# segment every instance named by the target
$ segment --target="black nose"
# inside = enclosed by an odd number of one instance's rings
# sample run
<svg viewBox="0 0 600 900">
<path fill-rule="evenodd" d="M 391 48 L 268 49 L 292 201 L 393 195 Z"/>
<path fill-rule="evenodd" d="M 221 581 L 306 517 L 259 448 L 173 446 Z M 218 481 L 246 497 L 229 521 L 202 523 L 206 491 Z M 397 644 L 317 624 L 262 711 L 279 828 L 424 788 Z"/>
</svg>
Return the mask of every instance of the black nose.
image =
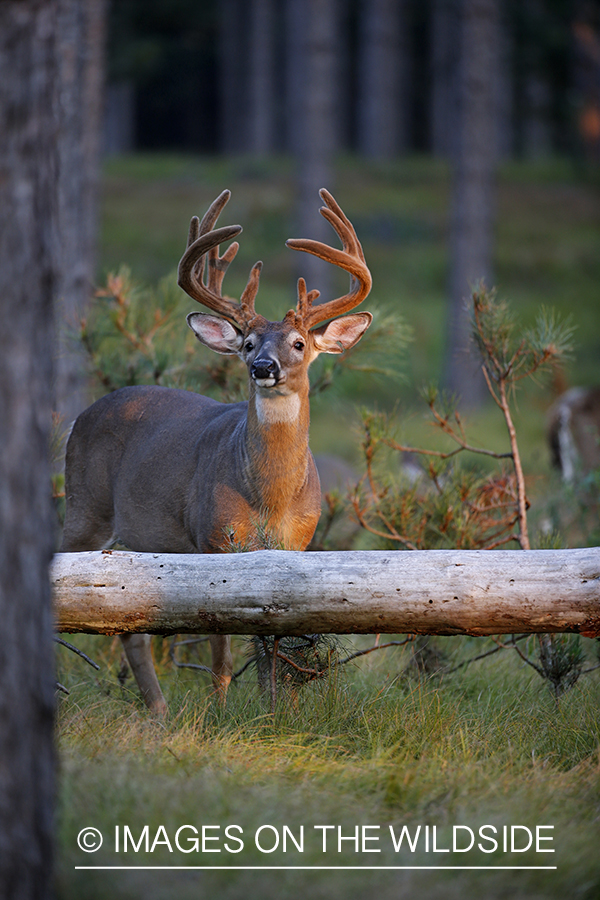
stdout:
<svg viewBox="0 0 600 900">
<path fill-rule="evenodd" d="M 251 365 L 251 374 L 254 379 L 266 379 L 272 377 L 277 378 L 279 373 L 279 366 L 275 360 L 267 358 L 256 358 Z"/>
</svg>

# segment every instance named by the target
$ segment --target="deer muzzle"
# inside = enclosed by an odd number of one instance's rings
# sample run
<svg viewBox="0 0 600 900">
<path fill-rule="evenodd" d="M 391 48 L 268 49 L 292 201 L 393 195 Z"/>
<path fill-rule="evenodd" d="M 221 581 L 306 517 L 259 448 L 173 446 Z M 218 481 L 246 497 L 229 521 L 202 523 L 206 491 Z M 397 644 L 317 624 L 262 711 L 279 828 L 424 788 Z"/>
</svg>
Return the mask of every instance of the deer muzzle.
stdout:
<svg viewBox="0 0 600 900">
<path fill-rule="evenodd" d="M 274 386 L 278 382 L 280 375 L 280 368 L 278 363 L 275 359 L 268 357 L 260 357 L 255 359 L 252 363 L 250 371 L 251 376 L 258 385 L 264 387 Z"/>
</svg>

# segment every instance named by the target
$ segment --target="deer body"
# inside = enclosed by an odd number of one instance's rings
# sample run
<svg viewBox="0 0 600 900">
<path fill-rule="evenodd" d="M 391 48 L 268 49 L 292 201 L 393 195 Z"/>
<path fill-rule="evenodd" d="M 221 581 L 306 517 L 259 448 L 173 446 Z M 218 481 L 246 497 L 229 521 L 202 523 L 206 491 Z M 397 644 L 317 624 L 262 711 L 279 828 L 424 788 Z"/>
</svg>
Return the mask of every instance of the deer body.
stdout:
<svg viewBox="0 0 600 900">
<path fill-rule="evenodd" d="M 261 263 L 254 267 L 240 304 L 220 295 L 222 277 L 238 246 L 234 244 L 219 258 L 217 245 L 242 230 L 236 225 L 213 231 L 214 222 L 230 195 L 225 191 L 212 205 L 200 225 L 193 219 L 188 246 L 180 265 L 180 284 L 190 295 L 221 315 L 191 313 L 187 321 L 200 341 L 218 353 L 236 354 L 248 365 L 249 401 L 229 405 L 186 391 L 153 386 L 127 387 L 105 396 L 77 417 L 67 444 L 65 482 L 67 506 L 62 551 L 102 549 L 118 539 L 133 551 L 173 553 L 217 552 L 228 549 L 233 542 L 251 550 L 259 524 L 265 523 L 269 535 L 287 549 L 303 550 L 311 540 L 319 518 L 321 501 L 318 474 L 308 446 L 309 416 L 309 365 L 320 352 L 340 353 L 356 344 L 372 320 L 369 312 L 341 317 L 315 329 L 316 324 L 355 307 L 370 290 L 370 277 L 354 230 L 331 196 L 322 191 L 328 209 L 322 210 L 343 240 L 344 252 L 307 240 L 288 242 L 291 246 L 327 258 L 351 272 L 353 290 L 346 296 L 312 308 L 317 291 L 308 292 L 300 278 L 298 305 L 279 322 L 269 322 L 253 310 Z M 166 713 L 166 704 L 152 664 L 149 635 L 133 634 L 120 636 L 145 702 L 157 715 Z M 233 669 L 228 636 L 211 635 L 213 685 L 224 699 Z M 209 260 L 208 287 L 202 280 L 206 253 Z"/>
<path fill-rule="evenodd" d="M 300 413 L 294 421 L 277 422 L 259 429 L 253 400 L 248 403 L 224 404 L 190 392 L 153 386 L 124 388 L 99 400 L 76 420 L 67 453 L 69 513 L 63 541 L 73 549 L 96 549 L 118 540 L 134 551 L 177 553 L 218 552 L 232 539 L 246 545 L 261 513 L 268 516 L 270 530 L 286 547 L 302 550 L 311 539 L 320 510 L 319 482 L 308 447 L 308 423 Z"/>
</svg>

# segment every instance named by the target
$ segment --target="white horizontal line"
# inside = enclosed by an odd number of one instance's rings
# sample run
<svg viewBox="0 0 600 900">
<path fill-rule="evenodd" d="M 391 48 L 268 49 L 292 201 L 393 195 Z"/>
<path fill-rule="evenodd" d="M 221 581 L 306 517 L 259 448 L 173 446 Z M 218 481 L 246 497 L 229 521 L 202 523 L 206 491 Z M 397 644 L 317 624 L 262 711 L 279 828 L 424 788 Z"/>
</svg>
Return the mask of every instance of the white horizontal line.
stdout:
<svg viewBox="0 0 600 900">
<path fill-rule="evenodd" d="M 204 870 L 221 871 L 242 870 L 246 871 L 303 870 L 310 871 L 315 870 L 357 871 L 410 870 L 426 870 L 430 871 L 445 870 L 557 870 L 558 866 L 196 866 L 191 865 L 187 866 L 74 866 L 75 870 Z"/>
</svg>

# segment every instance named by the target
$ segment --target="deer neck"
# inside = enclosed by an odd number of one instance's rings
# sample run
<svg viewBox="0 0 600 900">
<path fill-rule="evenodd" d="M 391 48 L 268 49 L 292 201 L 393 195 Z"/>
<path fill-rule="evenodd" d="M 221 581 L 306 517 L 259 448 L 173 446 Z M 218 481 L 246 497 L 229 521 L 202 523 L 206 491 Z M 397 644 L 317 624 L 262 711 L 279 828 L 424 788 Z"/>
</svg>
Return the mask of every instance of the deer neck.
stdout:
<svg viewBox="0 0 600 900">
<path fill-rule="evenodd" d="M 309 411 L 308 384 L 300 393 L 278 394 L 272 389 L 267 392 L 251 384 L 250 389 L 246 438 L 248 467 L 248 474 L 262 508 L 274 513 L 285 508 L 304 487 L 308 477 L 309 461 Z"/>
</svg>

